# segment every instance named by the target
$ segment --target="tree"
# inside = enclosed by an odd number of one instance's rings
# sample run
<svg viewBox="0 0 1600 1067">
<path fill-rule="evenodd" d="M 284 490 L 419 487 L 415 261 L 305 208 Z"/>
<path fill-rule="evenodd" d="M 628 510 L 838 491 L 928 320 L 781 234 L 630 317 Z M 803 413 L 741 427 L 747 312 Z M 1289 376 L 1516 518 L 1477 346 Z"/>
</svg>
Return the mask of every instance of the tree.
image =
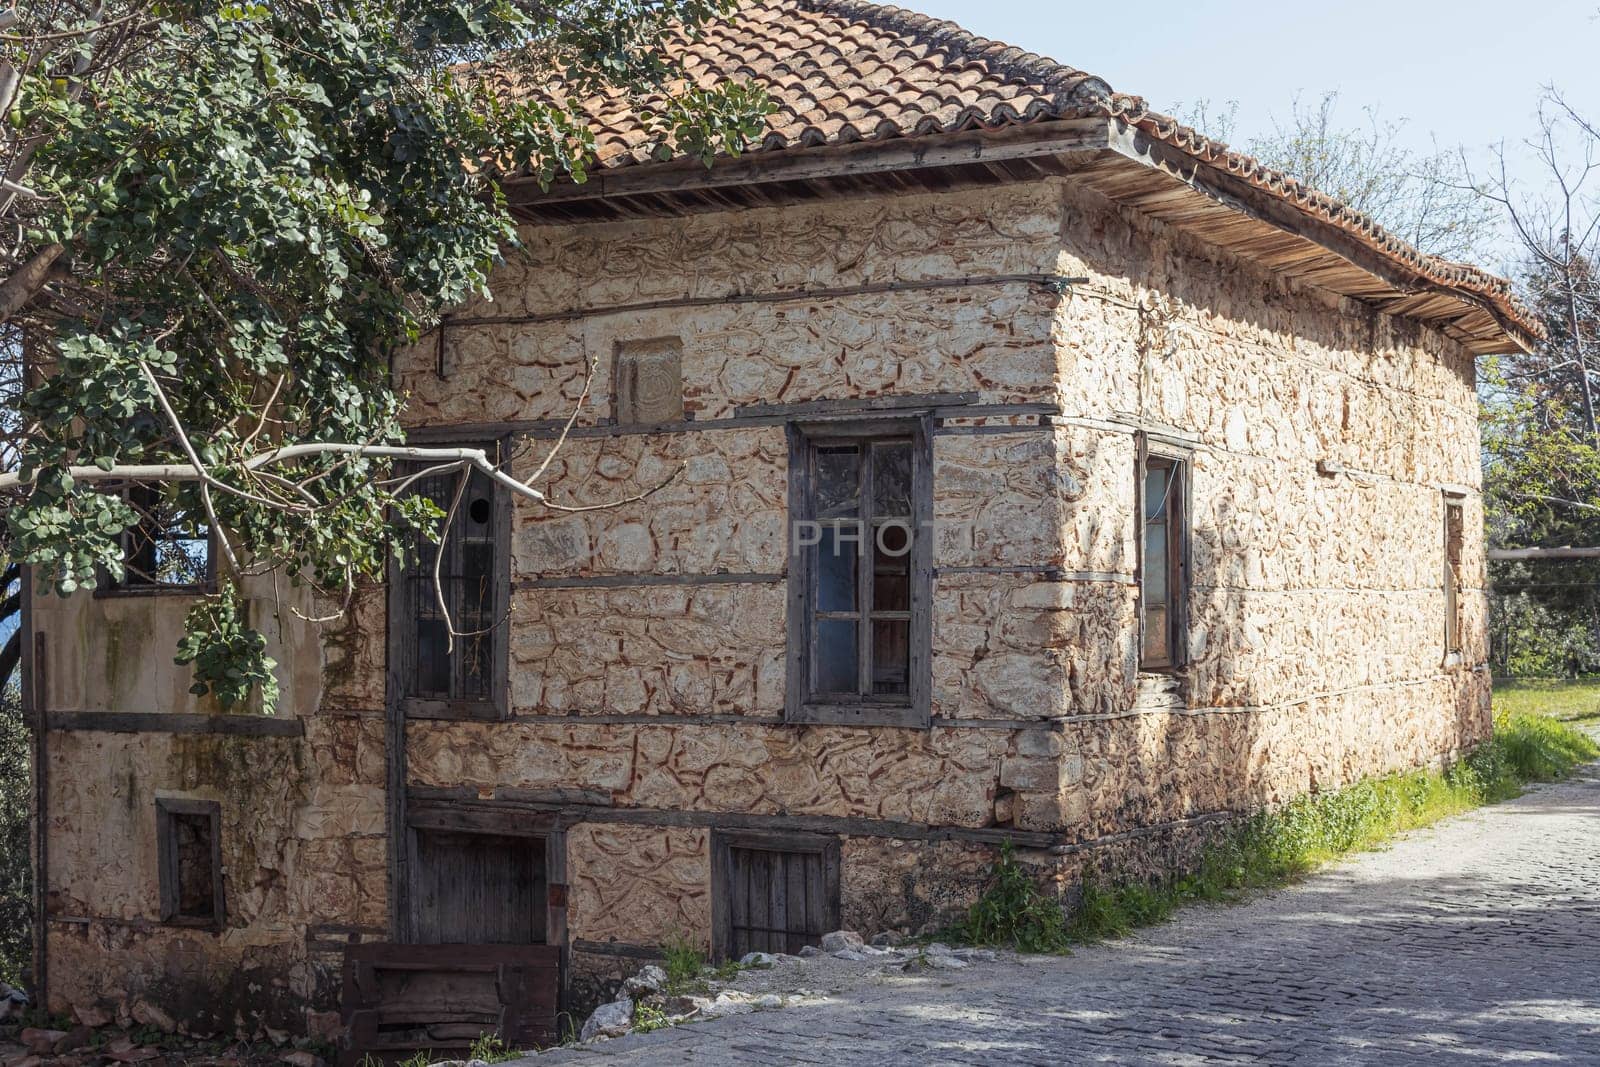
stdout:
<svg viewBox="0 0 1600 1067">
<path fill-rule="evenodd" d="M 44 588 L 64 595 L 125 573 L 120 537 L 138 518 L 118 487 L 146 482 L 177 512 L 204 517 L 220 548 L 221 590 L 191 612 L 179 661 L 194 663 L 195 689 L 231 706 L 258 686 L 270 706 L 275 692 L 263 638 L 244 623 L 236 580 L 274 569 L 341 601 L 362 577 L 379 576 L 402 528 L 435 524 L 440 509 L 411 496 L 392 464 L 408 458 L 439 472 L 479 470 L 511 491 L 554 508 L 531 480 L 514 480 L 478 449 L 405 449 L 386 360 L 467 295 L 484 291 L 492 263 L 516 238 L 499 186 L 509 174 L 582 179 L 594 148 L 576 102 L 597 92 L 623 98 L 648 121 L 662 153 L 737 152 L 766 110 L 763 96 L 744 85 L 697 88 L 670 62 L 663 42 L 731 11 L 731 0 L 176 0 L 44 0 L 5 18 L 6 59 L 1 66 L 0 320 L 14 349 L 24 338 L 31 368 L 0 493 L 9 493 L 7 564 L 30 563 Z"/>
<path fill-rule="evenodd" d="M 1454 260 L 1473 261 L 1483 258 L 1492 248 L 1499 226 L 1498 211 L 1466 183 L 1459 153 L 1435 147 L 1432 152 L 1419 152 L 1405 145 L 1406 119 L 1385 119 L 1374 109 L 1365 109 L 1359 125 L 1342 125 L 1338 111 L 1339 93 L 1327 91 L 1312 106 L 1296 96 L 1286 119 L 1274 118 L 1271 132 L 1250 137 L 1242 148 L 1247 154 L 1364 213 L 1420 250 Z M 1203 99 L 1176 109 L 1184 122 L 1213 137 L 1227 141 L 1237 128 L 1238 103 L 1230 103 L 1220 108 Z"/>
<path fill-rule="evenodd" d="M 1544 326 L 1545 340 L 1532 351 L 1504 356 L 1483 365 L 1483 404 L 1485 495 L 1492 544 L 1508 546 L 1600 545 L 1600 437 L 1596 416 L 1596 384 L 1600 369 L 1600 141 L 1596 127 L 1554 90 L 1547 90 L 1539 105 L 1537 131 L 1522 144 L 1544 179 L 1541 188 L 1529 191 L 1512 180 L 1507 148 L 1501 144 L 1495 169 L 1475 185 L 1486 200 L 1502 209 L 1518 251 L 1520 290 Z M 1546 673 L 1588 673 L 1600 669 L 1600 561 L 1573 560 L 1558 562 L 1505 561 L 1492 563 L 1498 663 L 1507 670 Z"/>
</svg>

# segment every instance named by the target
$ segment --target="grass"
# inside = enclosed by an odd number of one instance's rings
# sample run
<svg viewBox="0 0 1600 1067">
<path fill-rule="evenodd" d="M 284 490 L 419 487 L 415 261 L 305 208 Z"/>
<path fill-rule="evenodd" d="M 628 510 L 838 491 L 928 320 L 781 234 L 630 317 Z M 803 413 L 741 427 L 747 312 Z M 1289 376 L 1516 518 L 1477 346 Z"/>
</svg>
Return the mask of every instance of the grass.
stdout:
<svg viewBox="0 0 1600 1067">
<path fill-rule="evenodd" d="M 1494 704 L 1497 714 L 1535 714 L 1569 722 L 1600 718 L 1600 677 L 1575 679 L 1518 679 L 1496 680 L 1494 692 Z"/>
<path fill-rule="evenodd" d="M 705 992 L 708 987 L 707 980 L 728 981 L 742 969 L 736 960 L 728 960 L 714 966 L 709 964 L 705 952 L 681 934 L 673 933 L 663 944 L 663 969 L 666 975 L 663 991 L 670 995 Z"/>
<path fill-rule="evenodd" d="M 505 1041 L 498 1034 L 484 1033 L 471 1043 L 468 1059 L 479 1060 L 492 1064 L 519 1058 L 523 1054 Z"/>
<path fill-rule="evenodd" d="M 1248 890 L 1280 886 L 1352 851 L 1369 849 L 1401 833 L 1478 806 L 1517 796 L 1527 783 L 1560 779 L 1584 762 L 1600 757 L 1600 746 L 1567 722 L 1525 710 L 1505 710 L 1498 695 L 1494 737 L 1444 772 L 1417 771 L 1369 779 L 1338 791 L 1302 796 L 1278 810 L 1257 814 L 1234 826 L 1204 850 L 1193 870 L 1164 880 L 1106 879 L 1102 874 L 1085 877 L 1080 904 L 1068 919 L 1018 864 L 1008 846 L 994 866 L 989 888 L 950 935 L 974 943 L 1008 946 L 1023 951 L 1063 952 L 1072 944 L 1124 936 L 1133 929 L 1163 921 L 1177 908 L 1190 902 L 1231 900 Z M 1584 706 L 1560 691 L 1559 707 Z M 1522 708 L 1533 704 L 1520 695 L 1513 702 Z"/>
</svg>

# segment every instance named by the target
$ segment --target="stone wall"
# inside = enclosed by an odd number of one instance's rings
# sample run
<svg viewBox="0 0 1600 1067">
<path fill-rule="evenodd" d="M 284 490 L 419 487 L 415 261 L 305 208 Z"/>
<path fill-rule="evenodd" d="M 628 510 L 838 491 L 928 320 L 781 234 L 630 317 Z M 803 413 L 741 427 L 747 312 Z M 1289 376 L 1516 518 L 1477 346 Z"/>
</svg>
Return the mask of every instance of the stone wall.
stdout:
<svg viewBox="0 0 1600 1067">
<path fill-rule="evenodd" d="M 671 481 L 646 501 L 580 514 L 553 513 L 520 499 L 513 515 L 509 722 L 410 722 L 405 751 L 410 786 L 493 799 L 585 790 L 565 832 L 574 966 L 592 983 L 616 977 L 666 938 L 710 939 L 710 828 L 721 825 L 791 826 L 841 836 L 843 917 L 858 926 L 918 925 L 956 912 L 977 892 L 997 841 L 1015 839 L 1064 892 L 1083 865 L 1160 866 L 1179 861 L 1220 818 L 1392 769 L 1441 761 L 1488 731 L 1482 588 L 1467 591 L 1461 662 L 1443 657 L 1443 491 L 1466 494 L 1466 572 L 1483 584 L 1472 360 L 1444 337 L 1253 268 L 1057 180 L 1009 187 L 590 226 L 530 228 L 495 278 L 495 302 L 462 308 L 461 316 L 540 316 L 540 322 L 451 326 L 441 369 L 433 339 L 395 361 L 414 426 L 513 424 L 512 473 L 531 474 L 553 444 L 541 421 L 566 418 L 589 382 L 589 398 L 541 486 L 565 505 L 603 504 Z M 69 735 L 53 747 L 53 860 L 51 886 L 89 921 L 51 926 L 59 979 L 74 998 L 119 999 L 87 970 L 94 953 L 113 954 L 123 975 L 153 975 L 155 959 L 245 969 L 247 949 L 304 968 L 332 930 L 368 935 L 385 927 L 383 820 L 384 599 L 368 589 L 319 651 L 285 656 L 295 679 L 321 660 L 323 675 L 295 688 L 305 741 L 228 740 L 261 748 L 229 788 L 280 801 L 262 824 L 234 829 L 240 922 L 212 940 L 150 926 L 150 871 L 130 865 L 92 893 L 95 819 L 148 844 L 152 792 L 222 790 L 184 777 L 159 735 Z M 974 403 L 935 431 L 932 729 L 783 725 L 787 447 L 780 419 L 749 418 L 750 406 L 939 392 Z M 1190 456 L 1192 489 L 1190 659 L 1177 692 L 1137 671 L 1134 521 L 1136 430 Z M 659 434 L 609 428 L 617 349 L 665 337 L 681 344 L 685 421 Z M 89 650 L 85 678 L 100 662 L 93 612 L 50 622 Z M 166 669 L 136 683 L 152 707 L 188 707 Z M 123 786 L 88 783 L 82 768 L 119 760 L 147 768 Z M 81 681 L 81 707 L 113 707 L 109 690 Z M 300 977 L 285 987 L 317 1003 L 321 978 Z M 1036 275 L 1089 279 L 1056 292 Z"/>
</svg>

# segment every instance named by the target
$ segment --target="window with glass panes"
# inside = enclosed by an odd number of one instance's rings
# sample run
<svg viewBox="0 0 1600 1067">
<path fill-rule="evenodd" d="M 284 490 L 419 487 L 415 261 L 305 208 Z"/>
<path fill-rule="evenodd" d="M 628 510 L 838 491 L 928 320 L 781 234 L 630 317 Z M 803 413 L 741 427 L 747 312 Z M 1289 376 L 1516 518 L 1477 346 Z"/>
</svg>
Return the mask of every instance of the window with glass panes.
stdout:
<svg viewBox="0 0 1600 1067">
<path fill-rule="evenodd" d="M 796 627 L 791 636 L 791 718 L 837 721 L 904 721 L 925 710 L 928 582 L 926 508 L 924 440 L 918 423 L 908 419 L 902 432 L 852 436 L 834 431 L 802 436 L 796 448 L 797 503 L 792 556 Z"/>
<path fill-rule="evenodd" d="M 137 484 L 126 487 L 122 496 L 138 515 L 138 522 L 122 532 L 123 574 L 120 580 L 108 581 L 104 591 L 114 593 L 194 592 L 206 590 L 215 581 L 209 524 L 202 511 L 179 504 L 176 488 Z"/>
<path fill-rule="evenodd" d="M 1180 665 L 1184 574 L 1183 569 L 1183 463 L 1178 459 L 1148 455 L 1143 465 L 1140 575 L 1141 643 L 1141 667 L 1162 670 Z"/>
<path fill-rule="evenodd" d="M 447 516 L 441 520 L 439 544 L 418 531 L 400 575 L 405 612 L 399 636 L 400 680 L 409 715 L 491 717 L 497 708 L 501 619 L 504 610 L 501 578 L 503 543 L 501 507 L 493 481 L 474 469 L 463 486 L 460 472 L 451 471 L 418 479 L 407 491 L 427 497 Z"/>
</svg>

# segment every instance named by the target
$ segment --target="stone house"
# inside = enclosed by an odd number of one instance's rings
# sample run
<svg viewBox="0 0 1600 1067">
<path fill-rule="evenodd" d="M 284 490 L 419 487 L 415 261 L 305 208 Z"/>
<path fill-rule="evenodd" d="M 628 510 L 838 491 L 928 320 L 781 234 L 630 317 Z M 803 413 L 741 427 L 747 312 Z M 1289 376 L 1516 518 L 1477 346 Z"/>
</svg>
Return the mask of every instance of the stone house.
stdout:
<svg viewBox="0 0 1600 1067">
<path fill-rule="evenodd" d="M 27 699 L 47 728 L 39 733 L 40 976 L 50 1006 L 205 1029 L 337 1033 L 343 1017 L 373 1042 L 458 1038 L 493 1013 L 414 1020 L 380 1010 L 410 978 L 472 970 L 495 1011 L 523 996 L 531 1034 L 680 937 L 717 953 L 797 948 L 831 927 L 919 929 L 968 905 L 1004 842 L 1065 895 L 1084 869 L 1170 870 L 1228 818 L 1376 773 L 1448 760 L 1489 732 L 1474 356 L 1527 346 L 1534 328 L 1501 279 L 1415 251 L 1359 214 L 1165 118 L 1092 76 L 907 11 L 853 0 L 758 0 L 683 50 L 697 79 L 752 78 L 778 103 L 762 141 L 737 159 L 659 161 L 619 104 L 590 100 L 601 160 L 587 184 L 511 185 L 524 245 L 497 270 L 494 302 L 471 305 L 394 365 L 416 441 L 488 444 L 519 477 L 545 462 L 575 406 L 579 417 L 548 470 L 554 500 L 602 510 L 555 512 L 470 484 L 441 569 L 464 638 L 450 645 L 416 571 L 364 592 L 341 622 L 321 629 L 296 618 L 261 579 L 253 608 L 282 668 L 279 715 L 223 714 L 196 701 L 170 650 L 204 571 L 66 599 L 31 599 Z M 129 552 L 173 552 L 156 529 Z"/>
</svg>

